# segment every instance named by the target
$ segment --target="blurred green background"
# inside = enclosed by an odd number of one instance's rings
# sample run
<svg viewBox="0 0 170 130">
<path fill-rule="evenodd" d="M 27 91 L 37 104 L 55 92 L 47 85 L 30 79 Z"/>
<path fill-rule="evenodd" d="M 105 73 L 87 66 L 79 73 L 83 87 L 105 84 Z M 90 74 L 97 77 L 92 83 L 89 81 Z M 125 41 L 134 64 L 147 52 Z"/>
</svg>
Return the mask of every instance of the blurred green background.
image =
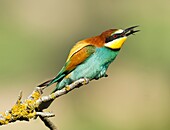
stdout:
<svg viewBox="0 0 170 130">
<path fill-rule="evenodd" d="M 170 10 L 169 6 L 170 2 L 169 0 L 114 0 L 68 0 L 64 1 L 60 0 L 0 0 L 0 84 L 1 88 L 0 95 L 0 100 L 1 104 L 0 111 L 4 111 L 9 108 L 15 103 L 19 91 L 23 90 L 25 99 L 29 95 L 36 85 L 56 75 L 63 65 L 71 48 L 77 41 L 93 36 L 97 35 L 106 30 L 112 28 L 124 28 L 139 24 L 141 32 L 128 38 L 121 51 L 114 63 L 110 66 L 108 71 L 109 77 L 96 81 L 91 82 L 90 84 L 74 91 L 56 100 L 49 109 L 57 115 L 52 120 L 57 125 L 60 130 L 72 130 L 76 129 L 87 130 L 87 129 L 94 130 L 170 130 L 170 83 L 169 79 L 170 75 L 170 18 L 169 14 Z M 11 129 L 15 130 L 28 130 L 32 129 L 43 130 L 47 129 L 40 120 L 31 120 L 31 122 L 19 122 L 1 127 L 2 130 L 7 130 Z"/>
</svg>

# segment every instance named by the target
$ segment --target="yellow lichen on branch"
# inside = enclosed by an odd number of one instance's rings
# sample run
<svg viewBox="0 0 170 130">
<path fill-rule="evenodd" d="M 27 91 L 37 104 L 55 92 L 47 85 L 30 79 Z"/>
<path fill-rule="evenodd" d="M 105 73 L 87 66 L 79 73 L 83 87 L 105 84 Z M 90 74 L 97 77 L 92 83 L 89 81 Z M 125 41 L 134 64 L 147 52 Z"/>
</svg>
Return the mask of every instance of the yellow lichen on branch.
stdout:
<svg viewBox="0 0 170 130">
<path fill-rule="evenodd" d="M 43 90 L 47 87 L 36 87 L 35 89 L 29 97 L 23 102 L 21 101 L 22 95 L 22 91 L 20 94 L 14 106 L 9 110 L 3 113 L 0 113 L 0 125 L 5 125 L 9 123 L 17 121 L 17 120 L 22 121 L 28 121 L 31 119 L 36 119 L 36 117 L 40 117 L 40 118 L 44 123 L 50 130 L 57 130 L 57 127 L 47 118 L 52 117 L 56 116 L 52 113 L 48 112 L 44 112 L 43 110 L 49 107 L 52 102 L 57 98 L 65 94 L 66 94 L 72 90 L 79 87 L 89 83 L 90 80 L 85 78 L 83 78 L 74 82 L 66 87 L 51 94 L 47 96 L 42 96 L 43 92 Z"/>
<path fill-rule="evenodd" d="M 41 95 L 39 91 L 34 91 L 31 96 L 31 98 L 29 98 L 23 102 L 21 100 L 22 95 L 21 94 L 23 93 L 20 93 L 19 99 L 18 99 L 16 103 L 11 109 L 11 110 L 6 111 L 5 113 L 1 113 L 0 116 L 0 125 L 4 125 L 10 123 L 10 122 L 14 122 L 18 120 L 28 121 L 28 120 L 33 118 L 36 117 L 36 110 L 35 112 L 36 106 L 37 108 L 36 102 L 40 97 Z"/>
</svg>

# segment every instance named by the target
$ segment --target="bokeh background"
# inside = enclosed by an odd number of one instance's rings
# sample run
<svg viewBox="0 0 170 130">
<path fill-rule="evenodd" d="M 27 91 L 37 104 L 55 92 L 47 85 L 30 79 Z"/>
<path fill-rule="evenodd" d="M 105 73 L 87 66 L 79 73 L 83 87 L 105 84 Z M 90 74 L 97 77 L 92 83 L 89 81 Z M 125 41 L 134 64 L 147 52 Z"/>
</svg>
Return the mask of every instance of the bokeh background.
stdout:
<svg viewBox="0 0 170 130">
<path fill-rule="evenodd" d="M 1 0 L 0 3 L 0 90 L 0 111 L 4 111 L 8 109 L 15 103 L 19 91 L 23 89 L 25 99 L 29 95 L 36 85 L 56 75 L 63 65 L 71 48 L 77 41 L 93 36 L 97 35 L 106 30 L 112 28 L 124 28 L 139 24 L 141 32 L 128 38 L 116 60 L 109 68 L 108 73 L 109 77 L 94 81 L 88 85 L 74 91 L 56 100 L 49 109 L 55 113 L 56 117 L 52 118 L 53 122 L 57 125 L 60 130 L 72 130 L 76 129 L 87 130 L 145 130 L 170 130 L 170 83 L 169 79 L 170 75 L 170 15 L 169 0 L 92 0 L 68 0 L 64 1 L 60 0 L 10 0 Z M 40 120 L 32 120 L 29 122 L 17 122 L 0 128 L 2 130 L 31 130 L 29 129 L 43 130 L 47 129 Z"/>
</svg>

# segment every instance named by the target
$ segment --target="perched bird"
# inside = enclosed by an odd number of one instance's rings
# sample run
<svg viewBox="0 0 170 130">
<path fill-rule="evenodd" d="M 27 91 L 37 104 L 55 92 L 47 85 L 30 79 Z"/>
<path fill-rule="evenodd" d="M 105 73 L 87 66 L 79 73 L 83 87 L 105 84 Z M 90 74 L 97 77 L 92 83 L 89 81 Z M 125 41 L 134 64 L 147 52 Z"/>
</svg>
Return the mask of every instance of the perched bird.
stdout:
<svg viewBox="0 0 170 130">
<path fill-rule="evenodd" d="M 77 80 L 81 78 L 86 78 L 90 80 L 97 79 L 107 76 L 106 72 L 110 64 L 116 57 L 123 44 L 129 35 L 133 34 L 139 31 L 140 30 L 135 30 L 133 29 L 139 26 L 134 26 L 124 30 L 120 29 L 110 29 L 104 32 L 98 36 L 92 37 L 78 42 L 71 50 L 69 54 L 65 64 L 61 70 L 59 72 L 56 77 L 45 82 L 39 85 L 39 87 L 48 86 L 53 85 L 51 84 L 57 83 L 56 88 L 54 92 L 61 89 Z"/>
</svg>

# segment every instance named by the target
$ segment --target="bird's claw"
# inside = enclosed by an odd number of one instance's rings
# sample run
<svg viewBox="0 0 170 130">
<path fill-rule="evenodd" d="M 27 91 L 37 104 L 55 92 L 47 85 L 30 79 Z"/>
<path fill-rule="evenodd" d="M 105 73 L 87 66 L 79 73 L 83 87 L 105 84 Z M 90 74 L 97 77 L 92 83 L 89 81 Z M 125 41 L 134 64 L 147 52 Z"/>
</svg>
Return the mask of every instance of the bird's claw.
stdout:
<svg viewBox="0 0 170 130">
<path fill-rule="evenodd" d="M 70 91 L 70 89 L 71 89 L 69 85 L 68 84 L 65 88 L 66 91 Z"/>
<path fill-rule="evenodd" d="M 89 79 L 85 78 L 84 79 L 84 80 L 82 84 L 85 85 L 89 83 Z"/>
</svg>

